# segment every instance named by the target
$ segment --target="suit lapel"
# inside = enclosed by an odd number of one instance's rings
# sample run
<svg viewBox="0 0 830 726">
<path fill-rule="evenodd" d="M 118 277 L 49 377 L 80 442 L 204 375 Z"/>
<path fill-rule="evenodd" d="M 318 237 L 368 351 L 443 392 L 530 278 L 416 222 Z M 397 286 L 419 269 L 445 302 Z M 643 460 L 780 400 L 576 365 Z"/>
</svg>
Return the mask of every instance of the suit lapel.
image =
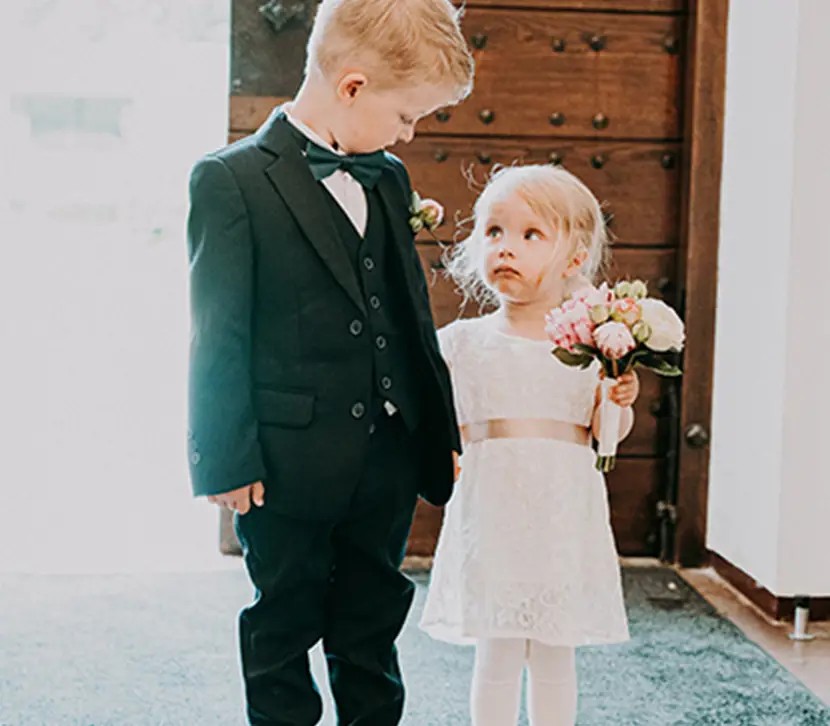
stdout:
<svg viewBox="0 0 830 726">
<path fill-rule="evenodd" d="M 281 109 L 277 109 L 258 132 L 258 144 L 276 154 L 277 158 L 266 168 L 265 172 L 272 184 L 283 199 L 305 235 L 334 276 L 358 308 L 365 314 L 366 310 L 356 273 L 334 223 L 329 214 L 322 194 L 327 193 L 314 178 L 293 135 L 293 128 L 285 119 Z"/>
<path fill-rule="evenodd" d="M 378 184 L 378 188 L 393 234 L 395 250 L 401 264 L 406 281 L 409 295 L 415 302 L 421 299 L 421 287 L 411 263 L 414 253 L 413 248 L 415 243 L 413 235 L 408 223 L 408 208 L 404 202 L 404 197 L 393 171 L 390 169 L 385 171 Z"/>
</svg>

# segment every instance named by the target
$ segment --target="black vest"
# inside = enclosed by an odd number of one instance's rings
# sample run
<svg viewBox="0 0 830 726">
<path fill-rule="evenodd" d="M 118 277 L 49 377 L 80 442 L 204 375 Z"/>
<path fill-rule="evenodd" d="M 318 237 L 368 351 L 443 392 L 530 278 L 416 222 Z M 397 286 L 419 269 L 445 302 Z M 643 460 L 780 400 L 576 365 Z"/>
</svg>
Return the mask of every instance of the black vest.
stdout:
<svg viewBox="0 0 830 726">
<path fill-rule="evenodd" d="M 405 288 L 400 273 L 400 263 L 382 201 L 377 190 L 367 190 L 368 219 L 365 235 L 361 238 L 350 219 L 324 186 L 322 190 L 341 240 L 348 252 L 358 277 L 368 313 L 368 319 L 353 321 L 350 333 L 361 339 L 372 352 L 374 386 L 370 410 L 375 417 L 381 413 L 387 400 L 399 410 L 408 428 L 414 431 L 421 418 L 419 379 L 413 363 L 416 358 L 416 351 L 418 330 L 413 327 L 406 312 Z"/>
</svg>

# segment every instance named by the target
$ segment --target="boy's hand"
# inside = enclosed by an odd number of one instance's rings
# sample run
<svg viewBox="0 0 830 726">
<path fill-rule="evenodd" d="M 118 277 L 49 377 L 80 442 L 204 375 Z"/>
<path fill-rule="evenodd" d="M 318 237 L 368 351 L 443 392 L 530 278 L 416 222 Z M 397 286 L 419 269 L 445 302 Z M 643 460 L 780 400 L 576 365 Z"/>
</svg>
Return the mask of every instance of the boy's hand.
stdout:
<svg viewBox="0 0 830 726">
<path fill-rule="evenodd" d="M 209 496 L 207 500 L 232 511 L 236 511 L 242 515 L 247 514 L 250 510 L 252 501 L 255 506 L 260 507 L 264 506 L 264 487 L 263 482 L 259 481 L 223 494 Z"/>
<path fill-rule="evenodd" d="M 632 406 L 639 396 L 640 388 L 639 378 L 635 372 L 630 372 L 619 376 L 617 385 L 610 389 L 609 395 L 610 399 L 618 405 L 624 408 Z"/>
</svg>

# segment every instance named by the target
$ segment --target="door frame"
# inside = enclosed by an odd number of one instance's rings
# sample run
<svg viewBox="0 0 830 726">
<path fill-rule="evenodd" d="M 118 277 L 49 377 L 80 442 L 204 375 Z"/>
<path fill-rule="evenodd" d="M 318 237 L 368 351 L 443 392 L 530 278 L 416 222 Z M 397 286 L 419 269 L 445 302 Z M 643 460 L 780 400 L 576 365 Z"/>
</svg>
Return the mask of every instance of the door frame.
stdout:
<svg viewBox="0 0 830 726">
<path fill-rule="evenodd" d="M 685 98 L 685 145 L 682 193 L 683 204 L 678 277 L 681 287 L 679 299 L 686 322 L 686 340 L 683 375 L 680 388 L 680 408 L 674 561 L 680 566 L 691 567 L 702 565 L 707 558 L 706 539 L 710 455 L 708 441 L 711 422 L 714 362 L 714 337 L 717 301 L 717 259 L 719 242 L 721 178 L 725 100 L 727 26 L 729 0 L 689 0 Z M 700 426 L 697 437 L 688 437 L 693 426 Z"/>
</svg>

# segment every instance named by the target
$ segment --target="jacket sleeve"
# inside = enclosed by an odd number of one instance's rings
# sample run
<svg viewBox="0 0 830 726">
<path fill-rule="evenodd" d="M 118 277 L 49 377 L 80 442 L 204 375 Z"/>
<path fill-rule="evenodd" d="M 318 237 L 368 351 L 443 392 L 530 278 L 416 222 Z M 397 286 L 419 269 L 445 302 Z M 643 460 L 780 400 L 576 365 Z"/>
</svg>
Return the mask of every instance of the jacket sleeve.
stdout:
<svg viewBox="0 0 830 726">
<path fill-rule="evenodd" d="M 410 262 L 414 274 L 419 282 L 421 297 L 420 305 L 423 316 L 428 325 L 436 358 L 435 362 L 441 368 L 440 375 L 444 379 L 446 387 L 442 392 L 445 397 L 445 404 L 453 419 L 451 448 L 460 453 L 462 448 L 457 425 L 448 366 L 442 354 L 431 308 L 427 280 L 422 266 L 413 235 L 413 242 L 410 246 Z M 390 153 L 389 158 L 394 170 L 408 209 L 413 190 L 408 172 L 402 161 Z"/>
<path fill-rule="evenodd" d="M 422 266 L 413 235 L 413 243 L 409 248 L 410 263 L 414 274 L 419 283 L 421 295 L 421 306 L 433 327 L 434 323 L 431 312 L 427 280 Z M 409 210 L 413 191 L 409 174 L 404 164 L 398 157 L 387 153 L 406 205 L 406 209 Z"/>
<path fill-rule="evenodd" d="M 258 428 L 253 408 L 251 366 L 251 336 L 253 287 L 253 249 L 247 209 L 241 192 L 231 171 L 220 158 L 208 156 L 197 163 L 190 176 L 190 208 L 187 225 L 191 321 L 188 396 L 188 453 L 192 487 L 196 496 L 224 493 L 265 478 L 265 468 L 258 438 Z"/>
</svg>

